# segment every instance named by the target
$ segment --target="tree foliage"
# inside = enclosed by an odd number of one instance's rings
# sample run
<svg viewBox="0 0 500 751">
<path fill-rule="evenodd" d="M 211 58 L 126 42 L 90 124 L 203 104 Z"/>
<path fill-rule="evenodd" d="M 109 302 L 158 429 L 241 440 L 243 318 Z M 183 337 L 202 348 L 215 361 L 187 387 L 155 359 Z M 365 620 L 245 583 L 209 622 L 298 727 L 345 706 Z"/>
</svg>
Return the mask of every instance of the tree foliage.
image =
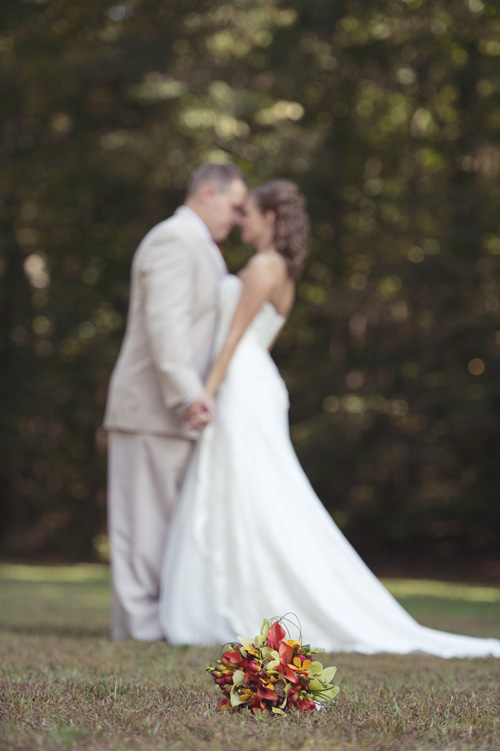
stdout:
<svg viewBox="0 0 500 751">
<path fill-rule="evenodd" d="M 111 6 L 94 0 L 27 0 L 0 8 L 0 45 L 3 119 L 0 148 L 5 166 L 0 175 L 2 378 L 4 402 L 0 520 L 4 554 L 26 556 L 49 553 L 78 558 L 96 555 L 105 526 L 105 436 L 100 428 L 109 376 L 119 349 L 127 310 L 130 259 L 141 236 L 180 203 L 190 171 L 203 160 L 222 159 L 236 161 L 253 185 L 278 175 L 298 181 L 307 197 L 312 221 L 311 256 L 292 316 L 275 353 L 291 391 L 292 436 L 307 473 L 335 519 L 363 553 L 377 552 L 391 545 L 449 555 L 466 552 L 489 553 L 498 542 L 500 477 L 499 378 L 500 343 L 499 234 L 500 19 L 495 5 L 476 0 L 314 0 L 171 0 L 135 0 Z M 237 269 L 249 253 L 234 237 L 226 248 L 230 266 Z"/>
</svg>

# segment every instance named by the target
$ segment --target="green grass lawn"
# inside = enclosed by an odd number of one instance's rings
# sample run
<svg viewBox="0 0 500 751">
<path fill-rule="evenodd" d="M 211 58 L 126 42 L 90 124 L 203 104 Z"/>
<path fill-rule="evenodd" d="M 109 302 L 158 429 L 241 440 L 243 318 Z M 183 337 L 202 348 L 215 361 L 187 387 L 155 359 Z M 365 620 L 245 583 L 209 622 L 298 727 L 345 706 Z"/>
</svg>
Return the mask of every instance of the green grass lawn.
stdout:
<svg viewBox="0 0 500 751">
<path fill-rule="evenodd" d="M 130 642 L 113 644 L 108 640 L 109 591 L 107 566 L 84 565 L 60 567 L 9 565 L 0 565 L 0 751 L 27 749 L 84 749 L 102 751 L 166 749 L 239 750 L 246 751 L 299 749 L 357 751 L 447 749 L 483 751 L 500 749 L 500 659 L 444 660 L 427 656 L 414 656 L 334 654 L 322 662 L 338 666 L 344 678 L 334 709 L 305 715 L 253 717 L 244 713 L 232 716 L 214 712 L 219 692 L 204 672 L 204 665 L 214 659 L 214 650 Z M 491 586 L 395 579 L 384 582 L 401 603 L 423 624 L 461 633 L 500 637 L 500 590 Z"/>
</svg>

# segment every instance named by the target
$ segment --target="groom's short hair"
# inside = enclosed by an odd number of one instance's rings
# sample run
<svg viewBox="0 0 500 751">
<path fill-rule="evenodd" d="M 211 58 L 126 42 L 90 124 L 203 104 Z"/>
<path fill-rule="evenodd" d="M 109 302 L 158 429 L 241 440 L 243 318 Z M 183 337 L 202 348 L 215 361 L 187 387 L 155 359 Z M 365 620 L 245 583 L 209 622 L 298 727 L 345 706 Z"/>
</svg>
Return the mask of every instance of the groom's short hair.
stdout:
<svg viewBox="0 0 500 751">
<path fill-rule="evenodd" d="M 198 191 L 200 187 L 208 183 L 215 185 L 217 191 L 222 193 L 226 191 L 234 180 L 240 180 L 246 185 L 246 180 L 240 171 L 235 165 L 228 163 L 206 163 L 198 167 L 192 175 L 188 184 L 186 196 L 188 198 Z"/>
</svg>

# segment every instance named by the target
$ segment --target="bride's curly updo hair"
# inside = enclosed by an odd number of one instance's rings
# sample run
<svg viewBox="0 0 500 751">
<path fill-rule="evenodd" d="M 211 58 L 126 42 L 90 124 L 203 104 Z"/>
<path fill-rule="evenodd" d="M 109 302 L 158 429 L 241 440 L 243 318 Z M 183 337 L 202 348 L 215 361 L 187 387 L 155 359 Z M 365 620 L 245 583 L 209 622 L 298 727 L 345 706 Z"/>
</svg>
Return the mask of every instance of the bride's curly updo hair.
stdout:
<svg viewBox="0 0 500 751">
<path fill-rule="evenodd" d="M 262 185 L 252 191 L 259 207 L 262 212 L 270 210 L 274 212 L 276 216 L 273 241 L 276 249 L 284 258 L 286 262 L 289 276 L 296 279 L 300 276 L 308 252 L 307 243 L 309 232 L 309 221 L 306 209 L 305 199 L 294 182 L 282 179 L 276 179 Z"/>
</svg>

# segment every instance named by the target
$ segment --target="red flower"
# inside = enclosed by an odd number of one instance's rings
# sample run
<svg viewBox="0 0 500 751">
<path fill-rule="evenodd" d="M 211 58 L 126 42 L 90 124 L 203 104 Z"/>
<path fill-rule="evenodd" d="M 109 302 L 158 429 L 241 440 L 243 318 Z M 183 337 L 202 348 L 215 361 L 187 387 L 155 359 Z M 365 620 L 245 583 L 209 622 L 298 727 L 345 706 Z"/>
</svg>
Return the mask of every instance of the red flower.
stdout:
<svg viewBox="0 0 500 751">
<path fill-rule="evenodd" d="M 235 664 L 239 664 L 243 660 L 242 656 L 239 651 L 232 650 L 228 650 L 223 653 L 221 660 L 222 660 L 223 664 L 228 665 L 232 663 Z"/>
<path fill-rule="evenodd" d="M 267 642 L 267 646 L 277 651 L 279 650 L 280 645 L 286 634 L 286 632 L 279 622 L 280 621 L 276 621 L 268 630 Z"/>
<path fill-rule="evenodd" d="M 275 701 L 279 698 L 275 692 L 260 685 L 257 689 L 257 696 L 261 699 L 265 699 Z"/>
<path fill-rule="evenodd" d="M 257 697 L 255 697 L 252 702 L 252 708 L 251 710 L 253 714 L 261 713 L 265 711 L 266 707 L 265 702 Z"/>
<path fill-rule="evenodd" d="M 315 702 L 312 700 L 308 700 L 304 698 L 298 700 L 297 703 L 300 711 L 310 711 L 315 709 L 316 707 Z"/>
<path fill-rule="evenodd" d="M 259 663 L 255 660 L 253 660 L 248 663 L 247 668 L 248 673 L 247 674 L 249 673 L 254 675 L 258 673 L 261 669 Z"/>
</svg>

